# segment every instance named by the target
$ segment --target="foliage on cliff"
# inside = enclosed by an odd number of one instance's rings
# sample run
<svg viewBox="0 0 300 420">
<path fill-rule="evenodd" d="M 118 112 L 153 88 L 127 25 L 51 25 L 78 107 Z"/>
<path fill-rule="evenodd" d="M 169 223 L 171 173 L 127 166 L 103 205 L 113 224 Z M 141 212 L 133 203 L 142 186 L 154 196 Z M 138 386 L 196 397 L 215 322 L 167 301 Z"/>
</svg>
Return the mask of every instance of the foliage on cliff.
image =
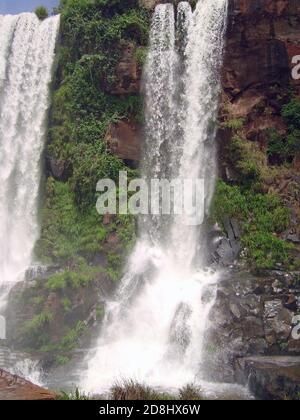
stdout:
<svg viewBox="0 0 300 420">
<path fill-rule="evenodd" d="M 147 43 L 149 20 L 148 12 L 138 6 L 138 0 L 62 0 L 57 10 L 61 15 L 60 36 L 56 52 L 57 60 L 53 84 L 45 167 L 47 175 L 41 213 L 41 235 L 36 247 L 36 256 L 50 266 L 49 272 L 36 279 L 34 285 L 14 295 L 12 308 L 26 316 L 9 317 L 16 321 L 9 329 L 13 332 L 9 340 L 17 348 L 38 351 L 53 363 L 64 364 L 68 362 L 72 351 L 83 340 L 88 340 L 90 330 L 101 322 L 104 312 L 102 303 L 105 293 L 112 291 L 114 282 L 120 279 L 125 259 L 135 241 L 135 217 L 118 215 L 108 217 L 99 215 L 96 210 L 96 183 L 103 178 L 118 180 L 119 170 L 127 170 L 129 178 L 135 176 L 135 172 L 109 151 L 105 139 L 110 124 L 123 120 L 140 120 L 142 105 L 139 92 L 118 92 L 118 68 L 129 43 L 138 61 L 141 66 Z"/>
<path fill-rule="evenodd" d="M 272 269 L 280 266 L 291 269 L 298 269 L 300 264 L 299 251 L 296 245 L 288 240 L 299 204 L 294 198 L 296 191 L 292 192 L 286 191 L 289 181 L 284 180 L 294 177 L 297 173 L 294 163 L 300 152 L 300 100 L 293 96 L 288 96 L 286 100 L 281 106 L 280 115 L 286 129 L 280 133 L 277 129 L 268 129 L 259 133 L 266 139 L 263 146 L 246 138 L 244 126 L 245 118 L 233 119 L 226 112 L 222 128 L 230 131 L 230 139 L 226 148 L 226 164 L 230 167 L 231 179 L 226 182 L 220 181 L 217 187 L 213 208 L 214 217 L 221 222 L 225 215 L 238 221 L 242 229 L 242 243 L 245 247 L 248 263 L 255 269 Z M 278 97 L 281 89 L 277 86 Z"/>
<path fill-rule="evenodd" d="M 142 106 L 139 94 L 115 94 L 115 87 L 117 80 L 116 70 L 124 49 L 129 41 L 138 50 L 147 44 L 149 17 L 146 11 L 138 6 L 138 1 L 125 0 L 62 0 L 58 9 L 61 14 L 61 30 L 60 41 L 57 52 L 58 60 L 54 87 L 47 152 L 48 160 L 71 168 L 66 180 L 58 178 L 49 170 L 42 215 L 42 227 L 41 238 L 36 247 L 38 256 L 47 261 L 66 262 L 77 255 L 84 256 L 88 261 L 103 250 L 105 241 L 115 227 L 121 242 L 115 250 L 109 250 L 108 254 L 121 253 L 126 254 L 127 244 L 122 243 L 122 238 L 129 243 L 134 235 L 134 219 L 117 217 L 109 226 L 104 226 L 102 218 L 96 212 L 96 185 L 99 179 L 106 178 L 117 180 L 119 170 L 128 170 L 130 177 L 131 170 L 120 160 L 108 151 L 104 138 L 110 123 L 128 118 L 138 119 Z M 108 266 L 108 273 L 117 279 L 116 265 Z M 117 260 L 112 255 L 108 255 L 107 261 Z M 119 262 L 118 269 L 122 266 Z"/>
</svg>

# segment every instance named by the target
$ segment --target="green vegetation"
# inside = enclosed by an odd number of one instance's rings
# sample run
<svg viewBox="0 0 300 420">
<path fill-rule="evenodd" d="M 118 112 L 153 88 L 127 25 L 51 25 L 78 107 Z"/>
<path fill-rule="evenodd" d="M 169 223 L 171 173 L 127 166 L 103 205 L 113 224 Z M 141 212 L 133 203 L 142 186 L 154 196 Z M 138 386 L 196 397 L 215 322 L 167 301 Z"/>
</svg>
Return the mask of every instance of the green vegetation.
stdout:
<svg viewBox="0 0 300 420">
<path fill-rule="evenodd" d="M 291 214 L 298 214 L 298 185 L 293 179 L 291 164 L 300 152 L 300 100 L 288 95 L 277 100 L 281 102 L 281 116 L 287 130 L 274 128 L 261 131 L 261 142 L 251 141 L 245 138 L 245 133 L 243 129 L 245 122 L 244 118 L 232 118 L 225 103 L 225 121 L 221 126 L 231 129 L 233 134 L 227 147 L 227 164 L 230 169 L 231 181 L 227 184 L 220 181 L 217 187 L 213 208 L 213 217 L 221 224 L 225 217 L 233 218 L 239 222 L 242 232 L 242 244 L 245 248 L 247 261 L 253 269 L 271 269 L 280 265 L 289 269 L 295 269 L 299 266 L 298 247 L 285 240 L 288 229 L 291 225 Z M 290 182 L 283 181 L 290 178 Z"/>
<path fill-rule="evenodd" d="M 68 364 L 70 362 L 70 358 L 66 356 L 63 356 L 59 355 L 55 357 L 55 360 L 56 364 L 62 366 Z"/>
<path fill-rule="evenodd" d="M 135 57 L 138 63 L 142 66 L 146 61 L 148 49 L 145 47 L 139 47 L 135 52 Z"/>
<path fill-rule="evenodd" d="M 293 99 L 282 107 L 282 116 L 287 126 L 287 135 L 281 134 L 276 130 L 274 129 L 269 130 L 269 139 L 267 152 L 271 163 L 281 164 L 284 163 L 291 163 L 296 155 L 300 153 L 300 100 L 296 99 Z"/>
<path fill-rule="evenodd" d="M 65 334 L 56 342 L 51 342 L 49 329 L 55 320 L 54 318 L 54 314 L 48 310 L 44 310 L 44 311 L 36 315 L 30 320 L 25 322 L 21 328 L 20 335 L 21 342 L 29 349 L 36 350 L 46 353 L 50 352 L 56 354 L 56 359 L 59 364 L 63 364 L 63 359 L 66 364 L 69 352 L 73 350 L 77 345 L 81 336 L 83 335 L 87 328 L 84 322 L 80 321 L 76 322 L 73 328 L 68 328 Z M 58 331 L 56 335 L 59 335 Z"/>
<path fill-rule="evenodd" d="M 122 401 L 131 400 L 141 400 L 145 401 L 158 400 L 162 401 L 173 400 L 185 400 L 189 401 L 198 400 L 203 400 L 204 398 L 201 393 L 201 391 L 197 386 L 190 384 L 180 389 L 178 396 L 159 392 L 145 385 L 134 380 L 124 380 L 115 383 L 110 390 L 109 399 Z M 58 398 L 60 400 L 93 400 L 92 396 L 86 394 L 77 388 L 71 392 L 60 391 Z M 102 399 L 101 396 L 96 399 Z"/>
<path fill-rule="evenodd" d="M 37 257 L 47 263 L 66 265 L 65 270 L 49 279 L 48 286 L 54 290 L 63 289 L 65 285 L 78 285 L 87 282 L 95 274 L 89 265 L 99 253 L 106 253 L 108 261 L 107 274 L 114 280 L 118 280 L 120 275 L 126 254 L 134 242 L 135 234 L 135 222 L 133 217 L 117 216 L 109 226 L 103 226 L 103 217 L 96 213 L 96 184 L 102 177 L 117 180 L 119 171 L 128 170 L 129 178 L 135 176 L 135 172 L 130 169 L 120 160 L 108 151 L 105 137 L 110 124 L 126 119 L 140 121 L 142 108 L 141 97 L 138 93 L 134 94 L 120 95 L 115 92 L 119 83 L 117 69 L 125 49 L 129 46 L 140 65 L 144 62 L 149 28 L 149 15 L 147 11 L 138 6 L 138 0 L 61 0 L 57 12 L 61 13 L 61 43 L 58 48 L 58 63 L 50 119 L 49 137 L 47 155 L 56 161 L 66 165 L 70 168 L 67 179 L 47 179 L 42 216 L 42 233 L 36 247 Z M 117 232 L 119 239 L 116 245 L 109 250 L 105 249 L 105 241 L 112 232 Z M 79 257 L 83 257 L 88 262 L 79 269 L 73 269 L 74 261 Z"/>
<path fill-rule="evenodd" d="M 47 326 L 52 322 L 53 318 L 53 314 L 48 310 L 46 310 L 36 315 L 30 320 L 24 323 L 22 329 L 21 336 L 25 345 L 30 347 L 34 346 L 34 347 L 38 348 L 44 345 L 48 340 L 48 335 L 46 331 Z"/>
<path fill-rule="evenodd" d="M 60 392 L 57 398 L 59 400 L 90 400 L 93 399 L 88 396 L 90 395 L 87 395 L 80 391 L 79 388 L 76 388 L 75 391 L 71 392 L 60 391 Z"/>
<path fill-rule="evenodd" d="M 242 241 L 247 250 L 247 257 L 250 264 L 255 268 L 274 268 L 278 262 L 287 266 L 292 262 L 289 252 L 292 246 L 280 238 L 279 234 L 287 229 L 289 224 L 290 216 L 288 208 L 284 206 L 276 195 L 256 193 L 248 189 L 243 188 L 239 186 L 232 186 L 220 181 L 217 186 L 215 198 L 213 206 L 213 214 L 216 220 L 222 221 L 225 216 L 238 220 L 243 228 Z"/>
<path fill-rule="evenodd" d="M 226 128 L 228 128 L 234 131 L 236 131 L 240 130 L 243 126 L 245 122 L 245 119 L 243 118 L 231 118 L 233 119 L 226 120 L 223 125 Z"/>
<path fill-rule="evenodd" d="M 116 382 L 110 391 L 110 399 L 115 400 L 202 400 L 204 399 L 198 387 L 192 384 L 187 385 L 179 390 L 179 395 L 177 396 L 158 392 L 150 387 L 138 382 L 134 380 L 124 380 L 122 381 Z"/>
<path fill-rule="evenodd" d="M 49 15 L 48 11 L 44 6 L 40 6 L 35 9 L 35 13 L 40 20 L 42 20 L 46 19 Z"/>
<path fill-rule="evenodd" d="M 71 307 L 72 303 L 70 299 L 66 297 L 61 299 L 61 304 L 63 308 L 65 313 L 70 313 L 71 311 Z"/>
<path fill-rule="evenodd" d="M 179 392 L 179 396 L 180 400 L 185 400 L 189 401 L 198 400 L 202 400 L 204 399 L 200 388 L 193 384 L 187 384 L 187 385 L 180 389 Z"/>
<path fill-rule="evenodd" d="M 43 222 L 42 225 L 41 237 L 36 246 L 36 252 L 39 258 L 47 261 L 60 262 L 66 261 L 71 259 L 77 255 L 90 256 L 101 250 L 101 244 L 106 236 L 106 231 L 102 225 L 102 217 L 98 215 L 95 206 L 92 206 L 82 215 L 74 203 L 74 193 L 70 191 L 70 187 L 68 183 L 59 182 L 50 177 L 47 182 L 46 197 L 42 215 Z"/>
<path fill-rule="evenodd" d="M 283 106 L 282 113 L 282 115 L 285 121 L 288 125 L 290 130 L 293 129 L 300 129 L 300 100 L 298 99 L 293 98 L 290 102 Z"/>
<path fill-rule="evenodd" d="M 75 289 L 86 286 L 89 282 L 94 281 L 96 275 L 100 270 L 97 268 L 88 266 L 84 259 L 78 259 L 77 263 L 72 270 L 68 269 L 53 275 L 47 280 L 46 287 L 52 291 L 62 290 L 68 287 Z"/>
<path fill-rule="evenodd" d="M 86 326 L 83 321 L 78 321 L 74 327 L 75 328 L 69 329 L 69 330 L 66 335 L 62 338 L 60 342 L 56 347 L 59 350 L 68 352 L 74 349 L 77 345 L 80 337 L 86 330 Z"/>
<path fill-rule="evenodd" d="M 229 154 L 232 165 L 236 172 L 237 178 L 239 183 L 247 187 L 256 187 L 260 182 L 262 178 L 263 174 L 263 170 L 265 163 L 265 156 L 259 149 L 257 145 L 248 141 L 244 141 L 240 137 L 234 136 L 231 141 L 229 149 Z"/>
</svg>

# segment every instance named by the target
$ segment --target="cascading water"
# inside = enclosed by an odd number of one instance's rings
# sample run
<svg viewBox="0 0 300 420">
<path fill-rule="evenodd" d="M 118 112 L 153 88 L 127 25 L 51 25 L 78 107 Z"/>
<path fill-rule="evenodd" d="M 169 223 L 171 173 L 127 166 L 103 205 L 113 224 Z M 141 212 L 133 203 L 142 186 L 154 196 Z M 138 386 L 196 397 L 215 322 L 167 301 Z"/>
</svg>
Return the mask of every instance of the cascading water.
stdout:
<svg viewBox="0 0 300 420">
<path fill-rule="evenodd" d="M 175 388 L 187 383 L 201 380 L 205 332 L 209 324 L 209 314 L 215 298 L 218 274 L 205 270 L 205 242 L 204 229 L 200 226 L 191 226 L 187 224 L 184 216 L 173 216 L 166 220 L 164 216 L 150 216 L 141 218 L 139 240 L 131 256 L 115 300 L 108 303 L 103 327 L 95 349 L 88 356 L 88 369 L 82 380 L 82 388 L 91 392 L 105 392 L 115 381 L 126 378 L 138 380 L 156 387 Z M 207 214 L 214 188 L 215 172 L 215 157 L 214 142 L 220 82 L 219 78 L 227 16 L 227 0 L 200 0 L 193 13 L 188 2 L 178 4 L 177 29 L 173 5 L 165 4 L 156 6 L 151 29 L 149 53 L 145 71 L 145 141 L 142 169 L 144 178 L 190 179 L 203 178 L 205 185 L 205 210 Z"/>
<path fill-rule="evenodd" d="M 41 157 L 43 150 L 47 111 L 49 104 L 49 86 L 51 79 L 55 45 L 59 27 L 59 15 L 47 19 L 41 22 L 34 13 L 26 13 L 18 15 L 0 15 L 0 316 L 6 307 L 8 292 L 15 283 L 24 279 L 25 273 L 33 261 L 33 249 L 39 234 L 38 211 L 39 192 L 41 176 Z M 14 361 L 15 373 L 23 372 L 25 377 L 28 372 L 32 372 L 34 362 L 27 359 L 19 362 Z M 12 356 L 11 351 L 6 358 L 7 349 L 2 349 L 0 354 L 1 366 L 10 369 Z"/>
<path fill-rule="evenodd" d="M 131 256 L 115 300 L 108 303 L 103 327 L 95 349 L 91 350 L 87 358 L 88 368 L 82 379 L 81 385 L 83 389 L 93 393 L 105 393 L 114 382 L 124 379 L 134 379 L 160 389 L 172 390 L 189 383 L 200 383 L 208 395 L 213 396 L 227 391 L 227 386 L 204 382 L 203 367 L 205 363 L 205 333 L 209 327 L 211 310 L 215 300 L 219 274 L 205 269 L 205 229 L 201 226 L 187 224 L 186 216 L 153 216 L 141 217 L 139 239 Z M 148 59 L 145 68 L 145 100 L 146 104 L 144 157 L 142 167 L 144 177 L 149 180 L 155 178 L 204 179 L 204 213 L 207 214 L 214 188 L 215 172 L 215 155 L 214 142 L 220 82 L 219 77 L 227 15 L 227 0 L 201 0 L 193 13 L 188 2 L 178 4 L 177 31 L 173 4 L 164 4 L 156 7 L 151 30 Z M 230 388 L 230 392 L 245 398 L 247 392 L 235 386 Z"/>
<path fill-rule="evenodd" d="M 5 303 L 5 293 L 15 282 L 23 279 L 26 270 L 32 262 L 32 255 L 35 242 L 39 235 L 38 214 L 38 200 L 41 174 L 40 165 L 44 142 L 46 112 L 49 105 L 49 87 L 54 56 L 54 50 L 59 24 L 59 16 L 52 17 L 41 22 L 33 13 L 25 13 L 20 15 L 8 15 L 0 16 L 0 251 L 0 305 Z"/>
</svg>

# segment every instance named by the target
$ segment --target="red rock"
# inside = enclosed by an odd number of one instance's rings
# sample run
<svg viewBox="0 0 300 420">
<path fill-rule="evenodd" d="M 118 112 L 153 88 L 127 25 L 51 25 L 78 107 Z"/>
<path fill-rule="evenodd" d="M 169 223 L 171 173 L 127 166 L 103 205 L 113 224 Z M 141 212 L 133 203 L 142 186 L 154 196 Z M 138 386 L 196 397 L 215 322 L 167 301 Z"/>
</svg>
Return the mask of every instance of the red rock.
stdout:
<svg viewBox="0 0 300 420">
<path fill-rule="evenodd" d="M 0 370 L 0 400 L 55 400 L 57 396 L 54 392 L 48 390 L 33 384 L 30 382 L 15 375 L 13 375 L 1 369 Z"/>
<path fill-rule="evenodd" d="M 122 49 L 122 56 L 117 66 L 116 71 L 116 76 L 117 80 L 116 83 L 112 89 L 109 89 L 109 93 L 117 95 L 132 94 L 140 94 L 140 86 L 142 69 L 136 58 L 136 46 L 131 43 L 126 43 Z"/>
<path fill-rule="evenodd" d="M 111 246 L 119 245 L 118 244 L 119 242 L 119 238 L 116 232 L 113 232 L 109 234 L 106 240 L 107 244 Z"/>
<path fill-rule="evenodd" d="M 123 160 L 135 162 L 139 162 L 140 158 L 141 145 L 139 127 L 136 123 L 129 121 L 121 121 L 110 126 L 105 139 L 111 152 Z"/>
<path fill-rule="evenodd" d="M 112 215 L 111 215 L 108 213 L 106 213 L 103 217 L 103 225 L 105 225 L 105 226 L 110 224 L 111 223 Z"/>
</svg>

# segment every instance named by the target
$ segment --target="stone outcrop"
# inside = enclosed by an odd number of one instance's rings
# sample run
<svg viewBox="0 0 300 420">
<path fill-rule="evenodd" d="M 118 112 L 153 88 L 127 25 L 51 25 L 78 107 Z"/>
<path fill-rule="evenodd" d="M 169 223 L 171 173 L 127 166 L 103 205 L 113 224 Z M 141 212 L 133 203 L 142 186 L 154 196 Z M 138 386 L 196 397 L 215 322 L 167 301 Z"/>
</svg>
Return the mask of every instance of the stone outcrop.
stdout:
<svg viewBox="0 0 300 420">
<path fill-rule="evenodd" d="M 289 102 L 292 96 L 300 97 L 300 79 L 296 80 L 292 77 L 293 57 L 300 54 L 300 2 L 293 0 L 229 0 L 229 13 L 222 79 L 222 102 L 220 120 L 225 123 L 240 121 L 242 127 L 235 129 L 222 128 L 219 133 L 219 162 L 220 176 L 227 182 L 239 182 L 239 174 L 233 167 L 229 149 L 230 141 L 235 136 L 247 143 L 253 154 L 253 161 L 257 161 L 257 168 L 261 174 L 260 192 L 271 192 L 279 196 L 286 207 L 291 210 L 290 225 L 280 237 L 298 246 L 294 252 L 296 257 L 300 256 L 299 240 L 300 236 L 299 200 L 300 182 L 300 153 L 294 152 L 290 158 L 293 164 L 284 169 L 280 156 L 269 152 L 271 131 L 276 133 L 282 141 L 286 141 L 289 130 L 282 116 L 283 106 Z"/>
<path fill-rule="evenodd" d="M 288 91 L 293 88 L 294 94 L 300 95 L 300 80 L 292 79 L 293 57 L 300 54 L 300 3 L 293 0 L 278 1 L 274 0 L 230 0 L 229 5 L 229 16 L 224 59 L 222 83 L 224 92 L 223 99 L 223 107 L 228 112 L 227 119 L 243 118 L 244 122 L 243 131 L 244 137 L 248 140 L 258 142 L 262 150 L 266 150 L 267 140 L 265 134 L 265 129 L 274 128 L 280 133 L 284 135 L 286 128 L 280 114 L 281 107 L 288 101 Z M 228 133 L 223 133 L 222 138 L 228 137 Z"/>
<path fill-rule="evenodd" d="M 246 378 L 251 391 L 253 391 L 258 398 L 266 400 L 284 400 L 288 399 L 295 400 L 299 399 L 300 367 L 300 357 L 278 357 L 270 356 L 268 357 L 251 357 L 239 359 L 236 361 L 237 376 L 240 376 L 241 381 Z"/>
<path fill-rule="evenodd" d="M 4 370 L 0 369 L 0 400 L 54 400 L 58 397 L 55 393 L 35 385 L 30 382 L 15 375 L 12 375 Z"/>
<path fill-rule="evenodd" d="M 286 86 L 291 83 L 300 87 L 300 82 L 291 79 L 292 57 L 300 53 L 299 25 L 300 21 L 300 3 L 293 0 L 255 0 L 231 0 L 229 8 L 229 20 L 223 76 L 223 88 L 233 97 L 237 97 L 249 89 L 259 88 L 262 95 L 261 87 L 275 83 L 281 86 Z"/>
<path fill-rule="evenodd" d="M 232 381 L 236 381 L 236 363 L 238 359 L 253 356 L 287 356 L 292 357 L 300 355 L 300 339 L 294 338 L 292 333 L 296 322 L 295 317 L 300 311 L 300 273 L 286 273 L 278 271 L 261 273 L 261 276 L 254 276 L 246 272 L 239 272 L 233 269 L 222 280 L 219 285 L 215 304 L 211 315 L 213 322 L 209 334 L 210 349 L 207 353 L 210 366 L 214 366 L 214 379 Z M 243 381 L 247 380 L 248 371 L 245 369 Z M 241 378 L 240 372 L 237 379 Z"/>
<path fill-rule="evenodd" d="M 88 346 L 92 331 L 97 331 L 102 321 L 104 313 L 104 302 L 114 289 L 115 285 L 104 272 L 97 273 L 87 284 L 72 285 L 67 283 L 57 288 L 50 288 L 46 286 L 50 275 L 61 273 L 60 269 L 53 268 L 16 284 L 9 293 L 9 302 L 5 315 L 7 323 L 7 338 L 4 344 L 15 351 L 27 351 L 39 361 L 40 366 L 50 368 L 60 363 L 61 357 L 68 361 L 73 355 L 73 350 L 83 345 Z M 74 340 L 66 344 L 66 339 L 71 331 L 74 335 Z M 105 267 L 106 262 L 104 258 L 97 263 Z M 109 245 L 111 249 L 115 247 L 114 243 Z M 44 347 L 43 352 L 40 347 Z"/>
<path fill-rule="evenodd" d="M 106 135 L 105 139 L 111 152 L 117 156 L 131 166 L 137 166 L 140 159 L 141 147 L 141 143 L 140 128 L 138 124 L 132 121 L 120 121 L 120 122 L 111 124 Z"/>
<path fill-rule="evenodd" d="M 47 155 L 46 158 L 46 170 L 48 175 L 53 177 L 56 180 L 60 181 L 65 182 L 72 176 L 73 170 L 72 163 L 66 160 L 60 160 L 56 159 L 49 155 Z"/>
<path fill-rule="evenodd" d="M 108 90 L 108 93 L 117 95 L 138 94 L 140 93 L 140 87 L 142 70 L 142 66 L 139 62 L 137 58 L 137 52 L 138 50 L 134 44 L 128 42 L 122 46 L 122 54 L 118 64 L 116 68 L 116 80 L 113 84 L 113 87 L 107 88 L 105 85 L 103 89 Z"/>
</svg>

